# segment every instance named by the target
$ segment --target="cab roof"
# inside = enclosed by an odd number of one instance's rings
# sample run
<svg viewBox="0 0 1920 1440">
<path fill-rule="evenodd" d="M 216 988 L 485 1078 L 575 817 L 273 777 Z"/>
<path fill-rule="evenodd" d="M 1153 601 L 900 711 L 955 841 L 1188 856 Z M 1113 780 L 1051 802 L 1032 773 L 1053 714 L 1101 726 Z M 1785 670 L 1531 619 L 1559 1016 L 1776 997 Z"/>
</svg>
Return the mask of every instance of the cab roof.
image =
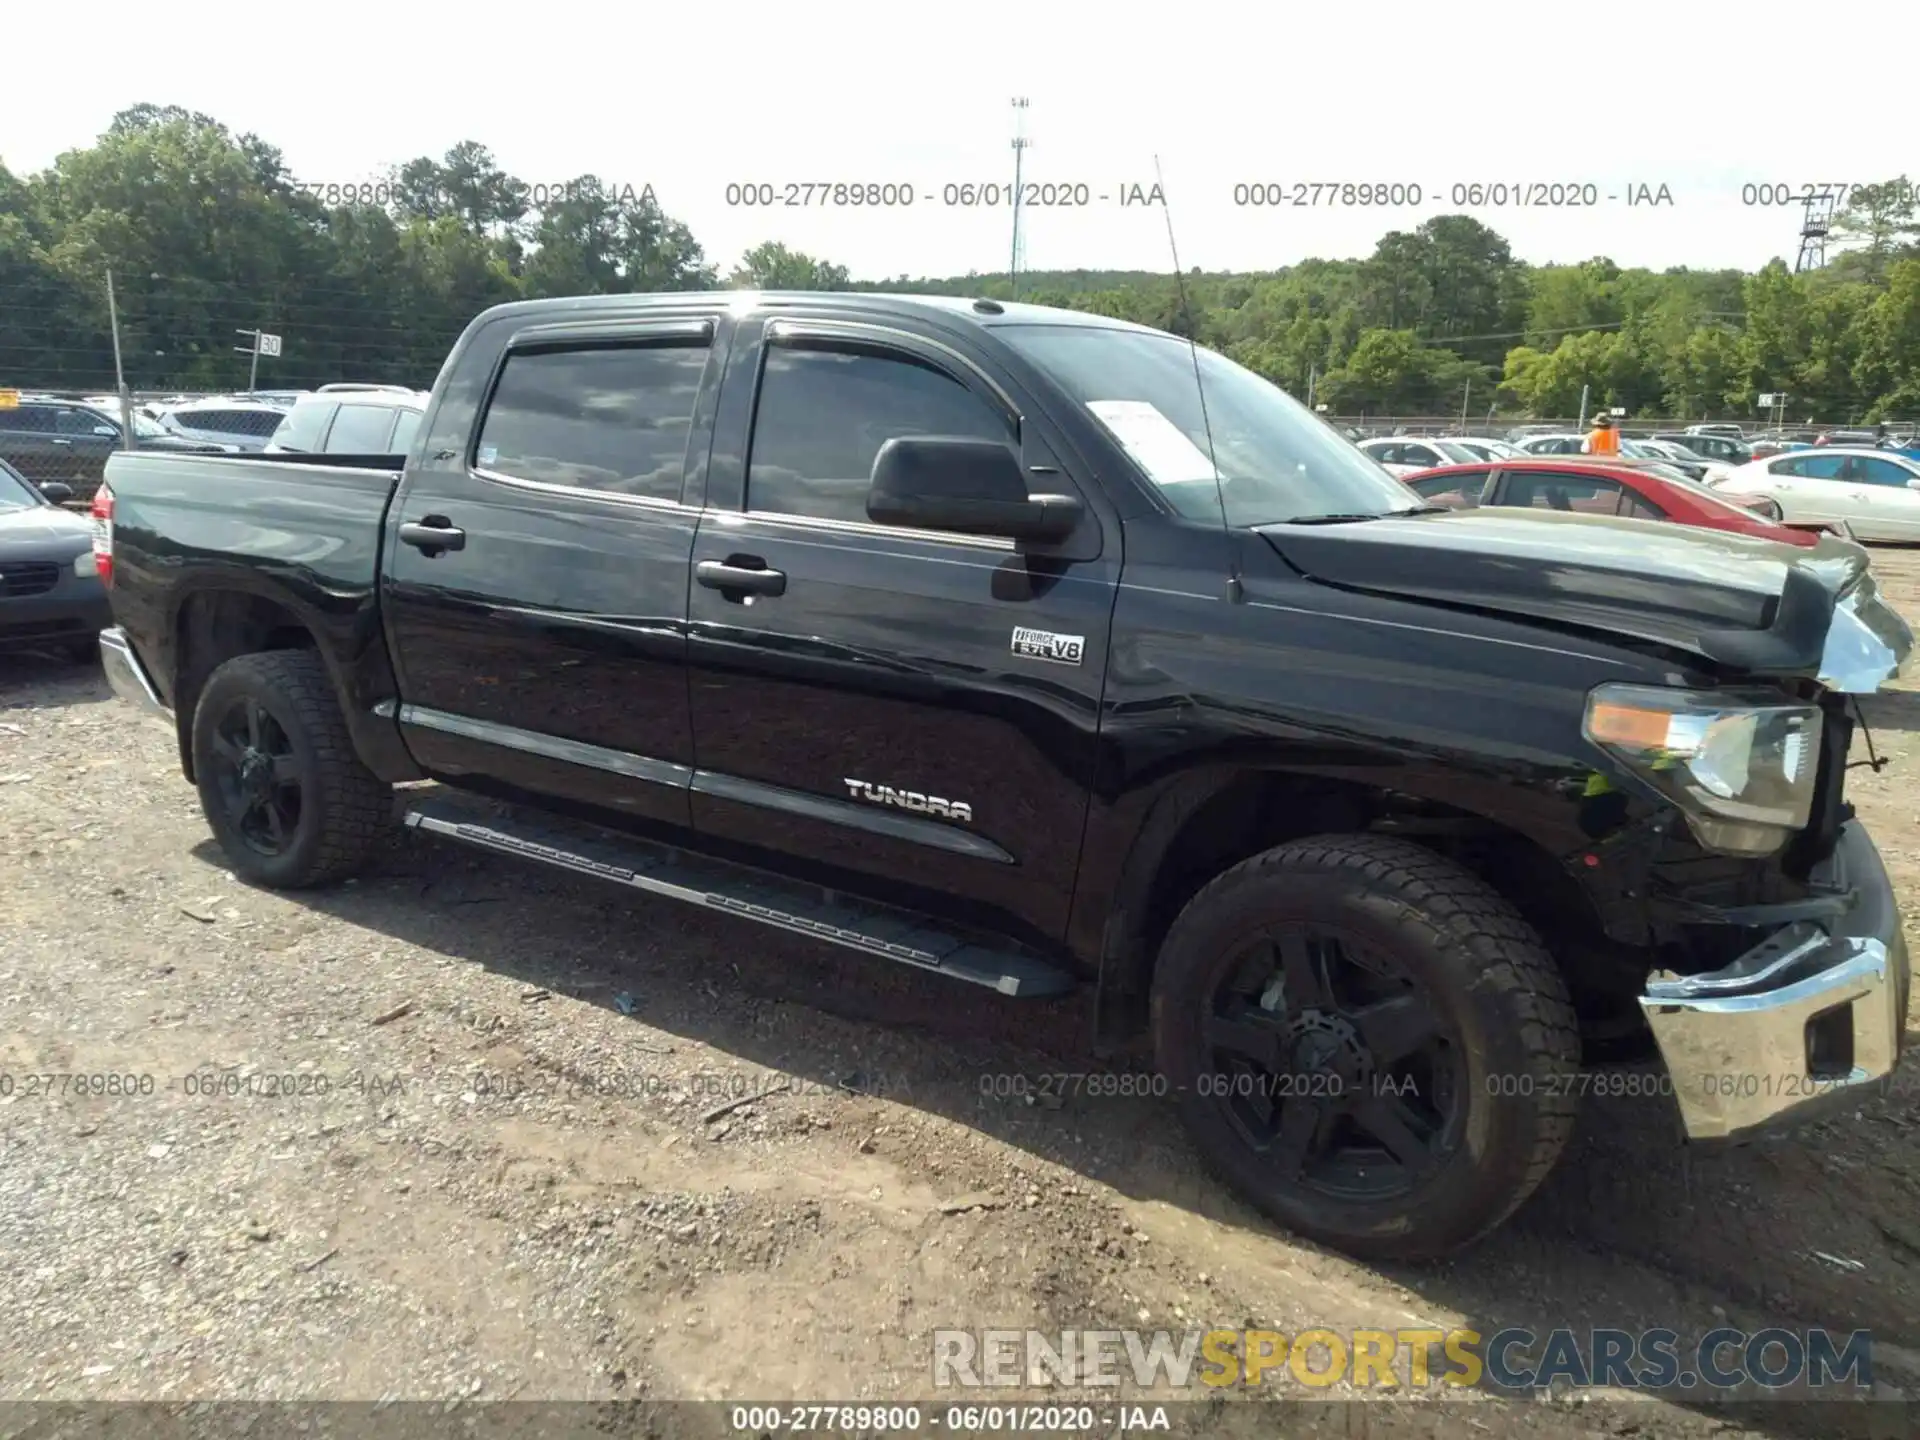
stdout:
<svg viewBox="0 0 1920 1440">
<path fill-rule="evenodd" d="M 974 324 L 986 328 L 1002 325 L 1031 324 L 1069 325 L 1163 336 L 1170 333 L 1124 320 L 1080 311 L 984 298 L 863 292 L 808 292 L 728 290 L 560 297 L 510 302 L 487 311 L 486 316 L 552 318 L 643 313 L 652 309 L 723 308 L 745 311 L 805 305 L 810 308 L 843 311 L 851 317 L 916 316 Z"/>
</svg>

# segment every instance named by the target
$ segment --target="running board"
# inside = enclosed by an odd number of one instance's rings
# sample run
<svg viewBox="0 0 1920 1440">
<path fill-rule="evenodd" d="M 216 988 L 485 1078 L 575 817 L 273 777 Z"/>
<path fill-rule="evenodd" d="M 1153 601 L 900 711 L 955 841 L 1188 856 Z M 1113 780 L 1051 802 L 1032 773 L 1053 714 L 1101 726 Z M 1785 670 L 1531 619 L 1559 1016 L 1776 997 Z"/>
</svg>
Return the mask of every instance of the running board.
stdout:
<svg viewBox="0 0 1920 1440">
<path fill-rule="evenodd" d="M 471 805 L 437 796 L 411 803 L 403 819 L 408 827 L 719 911 L 987 987 L 1012 998 L 1060 996 L 1076 987 L 1073 975 L 1037 957 L 972 942 L 931 927 L 923 917 L 882 907 L 821 887 L 802 884 L 561 817 L 520 813 L 478 813 Z"/>
</svg>

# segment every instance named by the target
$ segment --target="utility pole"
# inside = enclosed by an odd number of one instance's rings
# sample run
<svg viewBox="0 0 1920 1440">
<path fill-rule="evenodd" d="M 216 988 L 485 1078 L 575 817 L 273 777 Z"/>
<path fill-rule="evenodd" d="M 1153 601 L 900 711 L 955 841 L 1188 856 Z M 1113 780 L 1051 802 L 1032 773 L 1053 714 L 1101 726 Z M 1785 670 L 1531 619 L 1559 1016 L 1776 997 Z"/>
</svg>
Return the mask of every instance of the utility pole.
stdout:
<svg viewBox="0 0 1920 1440">
<path fill-rule="evenodd" d="M 1306 403 L 1309 410 L 1313 409 L 1317 378 L 1317 364 L 1312 364 L 1310 368 L 1309 381 Z"/>
<path fill-rule="evenodd" d="M 1471 382 L 1470 378 L 1466 380 L 1461 415 L 1461 434 L 1466 433 L 1468 422 L 1468 406 L 1471 394 Z"/>
<path fill-rule="evenodd" d="M 1583 385 L 1580 406 L 1579 420 L 1576 429 L 1585 430 L 1586 424 L 1590 385 Z"/>
<path fill-rule="evenodd" d="M 1010 282 L 1013 298 L 1018 299 L 1018 275 L 1023 259 L 1022 239 L 1020 227 L 1023 189 L 1023 162 L 1025 150 L 1033 143 L 1025 134 L 1025 120 L 1029 102 L 1026 97 L 1015 97 L 1011 103 L 1016 112 L 1016 133 L 1011 143 L 1016 158 L 1014 185 L 1012 200 L 1012 239 L 1010 265 Z"/>
<path fill-rule="evenodd" d="M 116 391 L 119 399 L 122 427 L 122 448 L 129 451 L 134 450 L 134 427 L 132 421 L 130 395 L 125 381 L 122 364 L 122 350 L 117 318 L 117 307 L 111 268 L 106 271 L 106 283 L 115 367 Z"/>
</svg>

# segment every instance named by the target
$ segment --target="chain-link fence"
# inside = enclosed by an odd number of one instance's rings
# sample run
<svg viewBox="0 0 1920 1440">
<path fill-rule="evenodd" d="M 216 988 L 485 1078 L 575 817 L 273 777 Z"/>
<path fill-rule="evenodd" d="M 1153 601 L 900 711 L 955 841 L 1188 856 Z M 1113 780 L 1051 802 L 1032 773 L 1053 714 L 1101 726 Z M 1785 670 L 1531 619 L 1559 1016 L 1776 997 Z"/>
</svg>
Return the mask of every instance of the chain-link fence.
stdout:
<svg viewBox="0 0 1920 1440">
<path fill-rule="evenodd" d="M 20 389 L 0 391 L 0 459 L 36 486 L 66 486 L 61 502 L 85 509 L 99 485 L 108 459 L 115 451 L 127 448 L 208 454 L 260 449 L 295 399 L 294 392 L 259 392 L 239 396 L 148 392 L 131 394 L 132 446 L 125 439 L 121 404 L 115 396 Z M 219 408 L 203 407 L 174 425 L 161 423 L 161 414 L 172 406 L 217 399 Z"/>
</svg>

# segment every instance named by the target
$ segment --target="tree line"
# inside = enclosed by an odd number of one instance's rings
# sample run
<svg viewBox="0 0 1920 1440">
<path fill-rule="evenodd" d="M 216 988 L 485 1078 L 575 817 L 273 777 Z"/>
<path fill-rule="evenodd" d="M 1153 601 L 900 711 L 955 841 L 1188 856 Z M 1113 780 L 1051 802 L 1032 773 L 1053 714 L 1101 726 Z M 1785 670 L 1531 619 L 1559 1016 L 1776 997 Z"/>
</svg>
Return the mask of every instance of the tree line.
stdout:
<svg viewBox="0 0 1920 1440">
<path fill-rule="evenodd" d="M 45 171 L 17 176 L 0 164 L 0 386 L 112 389 L 114 361 L 106 277 L 112 272 L 127 383 L 137 389 L 219 390 L 246 383 L 245 329 L 286 334 L 288 351 L 262 372 L 262 384 L 299 388 L 346 378 L 429 385 L 455 336 L 478 311 L 501 301 L 542 296 L 741 287 L 1013 296 L 1006 274 L 854 281 L 845 268 L 768 241 L 725 268 L 651 194 L 585 177 L 562 187 L 531 186 L 502 169 L 486 146 L 470 141 L 396 167 L 381 185 L 330 190 L 299 185 L 276 147 L 200 113 L 145 104 L 121 112 L 93 145 L 64 153 Z M 1845 248 L 1825 269 L 1797 275 L 1777 260 L 1758 271 L 1624 268 L 1601 256 L 1575 264 L 1528 265 L 1491 228 L 1460 214 L 1385 235 L 1365 260 L 1316 260 L 1256 273 L 1038 272 L 1021 276 L 1017 298 L 1139 321 L 1194 338 L 1336 413 L 1570 416 L 1581 400 L 1686 420 L 1754 415 L 1758 394 L 1787 391 L 1790 416 L 1871 423 L 1920 417 L 1920 225 L 1913 187 L 1904 176 L 1857 191 L 1833 227 Z"/>
</svg>

